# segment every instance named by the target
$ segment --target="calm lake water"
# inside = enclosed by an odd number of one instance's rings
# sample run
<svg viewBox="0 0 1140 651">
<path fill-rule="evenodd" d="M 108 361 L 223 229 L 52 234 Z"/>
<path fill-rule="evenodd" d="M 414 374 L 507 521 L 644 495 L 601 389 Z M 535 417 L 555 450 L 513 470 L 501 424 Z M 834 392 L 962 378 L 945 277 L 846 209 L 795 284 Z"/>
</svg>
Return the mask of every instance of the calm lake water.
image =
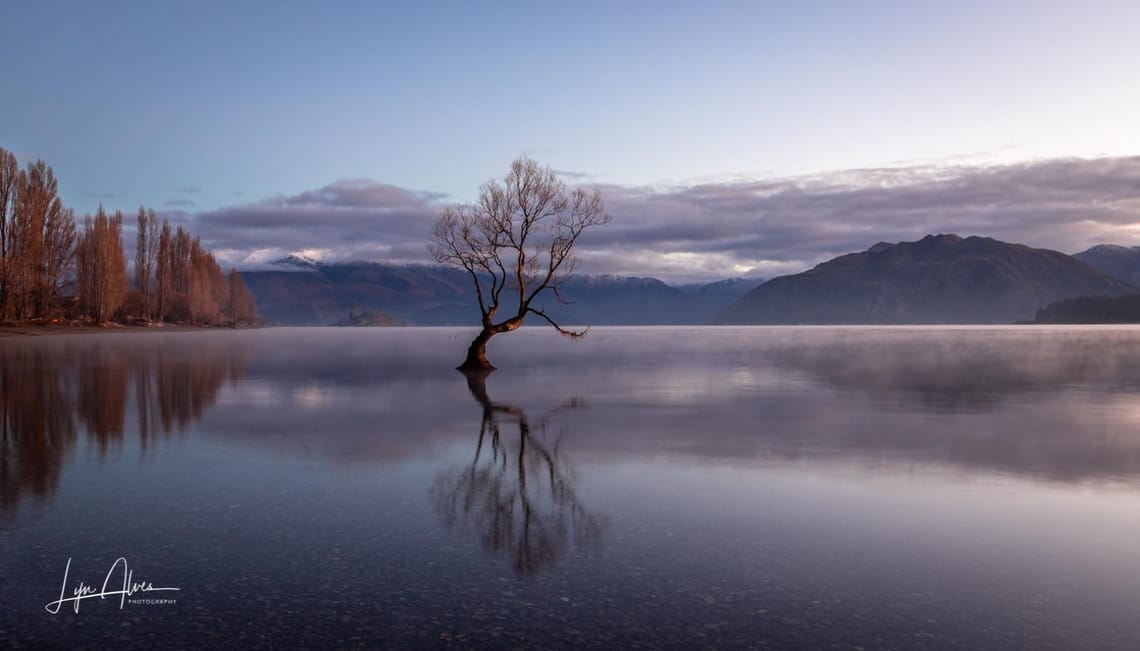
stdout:
<svg viewBox="0 0 1140 651">
<path fill-rule="evenodd" d="M 535 327 L 494 340 L 488 355 L 501 368 L 483 381 L 454 372 L 472 332 L 464 329 L 309 329 L 9 338 L 0 340 L 0 400 L 4 415 L 0 480 L 0 646 L 251 647 L 655 647 L 1067 649 L 1140 649 L 1140 328 L 595 328 L 580 342 Z M 84 585 L 121 591 L 125 557 L 135 582 L 179 589 L 57 603 Z"/>
</svg>

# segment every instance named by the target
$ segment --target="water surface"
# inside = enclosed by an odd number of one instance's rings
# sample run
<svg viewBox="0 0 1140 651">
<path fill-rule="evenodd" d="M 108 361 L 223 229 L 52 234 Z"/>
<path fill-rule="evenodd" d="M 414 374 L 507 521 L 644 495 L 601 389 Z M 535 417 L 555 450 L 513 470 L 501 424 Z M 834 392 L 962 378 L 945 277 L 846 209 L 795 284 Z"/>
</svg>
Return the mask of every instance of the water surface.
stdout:
<svg viewBox="0 0 1140 651">
<path fill-rule="evenodd" d="M 574 343 L 543 329 L 524 329 L 492 341 L 490 357 L 502 369 L 482 379 L 454 372 L 472 332 L 462 329 L 313 329 L 66 336 L 0 340 L 3 434 L 0 463 L 0 643 L 5 647 L 90 646 L 588 647 L 929 648 L 1138 648 L 1140 636 L 1140 328 L 598 328 Z M 98 587 L 120 556 L 139 579 L 179 591 L 131 595 L 177 599 L 172 605 L 89 599 L 49 614 L 44 606 L 58 599 L 69 557 L 69 591 L 81 582 Z"/>
</svg>

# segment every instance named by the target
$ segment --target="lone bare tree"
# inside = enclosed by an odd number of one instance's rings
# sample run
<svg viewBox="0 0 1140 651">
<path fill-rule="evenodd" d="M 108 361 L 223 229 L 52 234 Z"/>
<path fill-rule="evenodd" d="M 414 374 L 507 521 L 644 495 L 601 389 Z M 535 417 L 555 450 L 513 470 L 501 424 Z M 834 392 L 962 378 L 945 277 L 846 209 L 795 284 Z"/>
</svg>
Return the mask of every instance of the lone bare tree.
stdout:
<svg viewBox="0 0 1140 651">
<path fill-rule="evenodd" d="M 537 299 L 549 290 L 558 302 L 564 302 L 559 292 L 578 264 L 573 249 L 584 229 L 611 221 L 598 190 L 568 189 L 552 170 L 526 157 L 514 161 L 502 183 L 491 181 L 483 185 L 477 203 L 447 207 L 435 223 L 428 248 L 437 262 L 465 270 L 473 282 L 481 313 L 481 330 L 472 342 L 460 370 L 494 369 L 486 357 L 486 346 L 493 336 L 518 329 L 529 313 L 545 320 L 564 336 L 575 338 L 583 336 L 586 331 L 571 331 L 560 326 Z M 496 321 L 501 307 L 505 316 Z"/>
</svg>

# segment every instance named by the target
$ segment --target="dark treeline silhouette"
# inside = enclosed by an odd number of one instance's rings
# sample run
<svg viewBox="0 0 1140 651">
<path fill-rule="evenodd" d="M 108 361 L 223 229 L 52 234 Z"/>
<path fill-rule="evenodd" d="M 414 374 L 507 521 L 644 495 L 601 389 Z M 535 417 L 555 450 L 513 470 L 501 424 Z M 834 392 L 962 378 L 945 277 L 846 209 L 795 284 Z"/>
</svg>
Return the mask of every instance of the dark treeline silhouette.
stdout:
<svg viewBox="0 0 1140 651">
<path fill-rule="evenodd" d="M 211 325 L 255 324 L 258 318 L 254 299 L 235 270 L 225 275 L 212 254 L 180 225 L 173 229 L 166 219 L 160 223 L 154 211 L 139 207 L 136 225 L 137 243 L 132 288 L 123 243 L 123 213 L 108 214 L 101 205 L 95 216 L 85 216 L 80 229 L 73 210 L 63 206 L 52 167 L 39 160 L 21 170 L 14 155 L 0 147 L 0 322 L 51 322 L 62 318 L 102 324 L 112 321 L 172 322 Z"/>
<path fill-rule="evenodd" d="M 1140 323 L 1140 294 L 1113 297 L 1103 296 L 1088 296 L 1071 298 L 1049 304 L 1038 311 L 1035 319 L 1038 323 L 1079 324 Z"/>
<path fill-rule="evenodd" d="M 12 512 L 26 499 L 47 500 L 54 494 L 65 459 L 82 431 L 101 453 L 121 445 L 127 430 L 127 413 L 133 387 L 139 450 L 145 453 L 159 437 L 182 431 L 211 405 L 226 382 L 237 382 L 243 375 L 252 353 L 248 345 L 202 346 L 173 348 L 158 341 L 124 343 L 107 341 L 81 342 L 64 337 L 42 345 L 0 347 L 0 474 L 0 514 Z"/>
<path fill-rule="evenodd" d="M 534 576 L 555 565 L 571 550 L 583 550 L 600 542 L 606 519 L 586 509 L 577 496 L 574 485 L 574 472 L 561 454 L 557 439 L 549 444 L 545 436 L 549 417 L 560 411 L 583 408 L 581 400 L 573 399 L 539 419 L 536 432 L 521 407 L 491 401 L 485 386 L 487 372 L 465 372 L 469 391 L 482 408 L 481 425 L 472 464 L 439 474 L 431 490 L 437 513 L 446 527 L 475 531 L 489 554 L 507 556 L 518 576 Z M 513 448 L 501 433 L 502 419 L 512 419 L 518 426 L 518 437 Z"/>
</svg>

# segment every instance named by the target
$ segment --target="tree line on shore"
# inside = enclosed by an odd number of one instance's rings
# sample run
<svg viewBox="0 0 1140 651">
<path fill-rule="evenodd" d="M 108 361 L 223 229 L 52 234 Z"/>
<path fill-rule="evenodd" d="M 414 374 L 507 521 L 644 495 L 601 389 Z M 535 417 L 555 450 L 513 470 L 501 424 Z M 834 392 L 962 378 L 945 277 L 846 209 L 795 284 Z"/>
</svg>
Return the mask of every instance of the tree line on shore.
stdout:
<svg viewBox="0 0 1140 651">
<path fill-rule="evenodd" d="M 101 207 L 78 223 L 73 209 L 64 206 L 58 194 L 58 182 L 51 167 L 39 159 L 20 169 L 15 155 L 0 147 L 0 322 L 28 322 L 45 323 L 65 319 L 101 324 L 111 322 L 157 322 L 220 325 L 255 324 L 258 320 L 254 298 L 235 269 L 224 275 L 214 256 L 181 225 L 174 227 L 165 218 L 160 223 L 156 212 L 140 206 L 136 219 L 136 246 L 132 283 L 128 276 L 127 256 L 123 246 L 123 215 L 119 210 L 110 215 Z"/>
</svg>

